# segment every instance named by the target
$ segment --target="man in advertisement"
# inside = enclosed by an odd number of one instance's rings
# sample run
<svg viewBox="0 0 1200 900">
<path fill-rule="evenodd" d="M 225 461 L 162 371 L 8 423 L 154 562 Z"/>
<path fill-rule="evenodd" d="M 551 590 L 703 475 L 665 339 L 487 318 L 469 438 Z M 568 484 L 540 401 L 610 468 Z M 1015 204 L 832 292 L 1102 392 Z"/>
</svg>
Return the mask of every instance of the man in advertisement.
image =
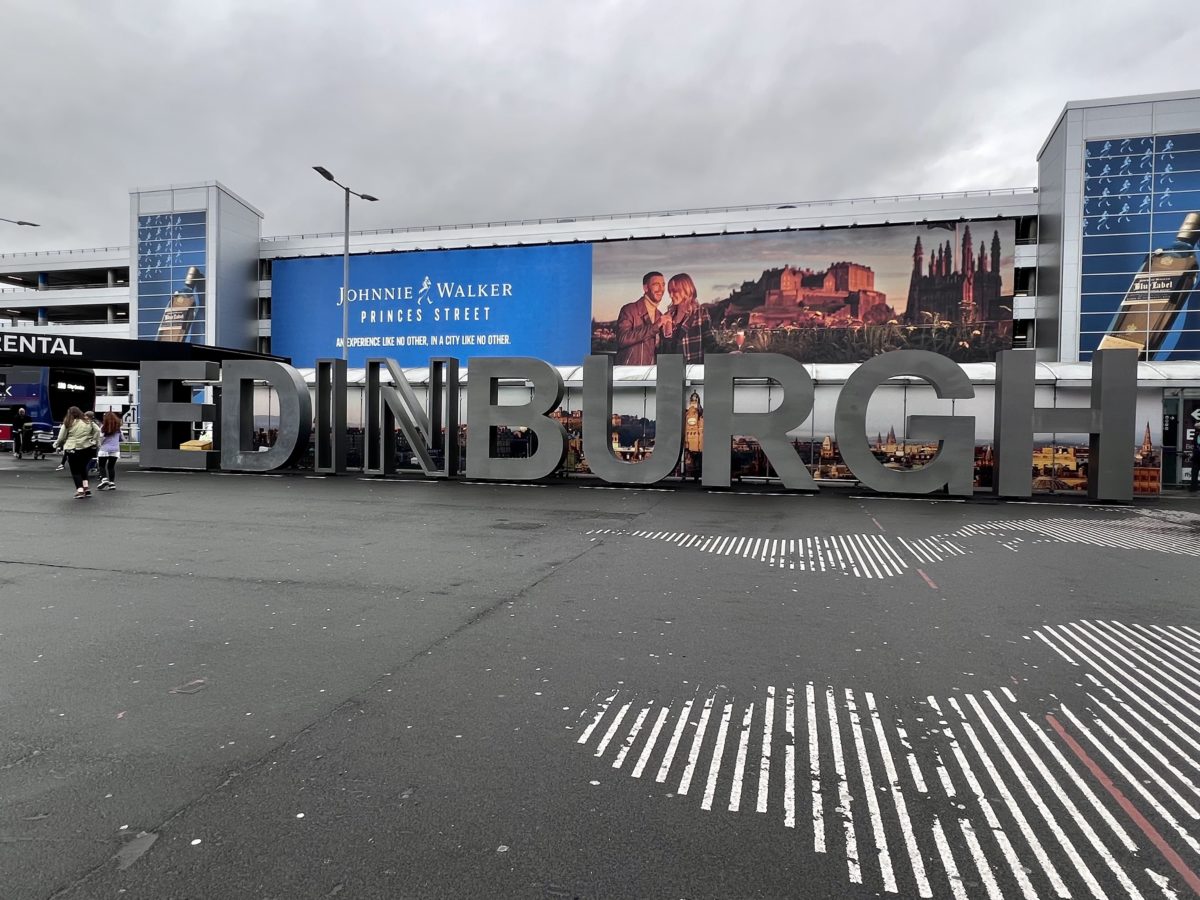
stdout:
<svg viewBox="0 0 1200 900">
<path fill-rule="evenodd" d="M 670 320 L 660 314 L 658 308 L 666 289 L 665 277 L 659 272 L 653 271 L 643 275 L 643 295 L 636 300 L 623 306 L 620 311 L 616 328 L 617 351 L 615 365 L 655 365 L 657 354 L 659 338 Z"/>
</svg>

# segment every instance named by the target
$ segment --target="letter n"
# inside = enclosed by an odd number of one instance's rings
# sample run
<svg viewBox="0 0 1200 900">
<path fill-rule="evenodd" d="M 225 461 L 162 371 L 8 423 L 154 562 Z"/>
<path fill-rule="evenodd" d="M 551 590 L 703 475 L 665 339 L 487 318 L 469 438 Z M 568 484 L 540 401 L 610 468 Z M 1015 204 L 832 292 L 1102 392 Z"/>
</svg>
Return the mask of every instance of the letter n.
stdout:
<svg viewBox="0 0 1200 900">
<path fill-rule="evenodd" d="M 458 360 L 454 358 L 431 358 L 429 363 L 428 414 L 422 407 L 403 370 L 393 359 L 371 358 L 366 362 L 366 392 L 367 424 L 365 438 L 365 473 L 375 475 L 390 474 L 396 471 L 396 428 L 400 429 L 425 475 L 432 477 L 451 477 L 458 474 L 458 423 L 459 377 Z M 381 368 L 386 368 L 392 380 L 392 385 L 382 384 Z"/>
</svg>

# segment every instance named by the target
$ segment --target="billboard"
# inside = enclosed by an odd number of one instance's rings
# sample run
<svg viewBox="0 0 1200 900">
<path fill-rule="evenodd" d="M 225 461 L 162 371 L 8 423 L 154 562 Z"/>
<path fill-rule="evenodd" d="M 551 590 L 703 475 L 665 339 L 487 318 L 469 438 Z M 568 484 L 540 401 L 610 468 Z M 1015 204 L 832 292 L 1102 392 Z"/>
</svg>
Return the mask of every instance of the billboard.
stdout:
<svg viewBox="0 0 1200 900">
<path fill-rule="evenodd" d="M 349 298 L 344 312 L 341 303 L 343 264 L 341 256 L 275 260 L 272 271 L 272 350 L 292 358 L 297 366 L 312 366 L 317 358 L 341 358 L 344 314 L 350 366 L 362 366 L 367 358 L 387 356 L 407 367 L 425 366 L 431 356 L 535 356 L 557 365 L 578 364 L 586 354 L 591 247 L 585 244 L 358 255 L 351 257 Z"/>
<path fill-rule="evenodd" d="M 988 361 L 1011 344 L 1015 226 L 1011 219 L 494 248 L 353 255 L 343 324 L 341 257 L 276 259 L 272 279 L 272 349 L 305 367 L 319 358 L 340 357 L 345 326 L 350 365 L 362 365 L 369 357 L 388 356 L 407 366 L 423 366 L 431 356 L 534 356 L 558 365 L 578 365 L 590 353 L 613 355 L 616 365 L 653 365 L 659 353 L 681 353 L 689 363 L 702 363 L 705 353 L 778 352 L 809 363 L 855 363 L 895 349 L 926 349 L 960 362 Z"/>
<path fill-rule="evenodd" d="M 1200 233 L 1200 134 L 1174 134 L 1089 141 L 1085 145 L 1083 207 L 1080 330 L 1080 360 L 1089 360 L 1097 348 L 1133 348 L 1148 361 L 1200 359 L 1200 299 L 1194 291 L 1197 268 L 1196 246 Z"/>
<path fill-rule="evenodd" d="M 139 216 L 137 225 L 138 309 L 137 338 L 144 340 L 156 340 L 181 343 L 207 343 L 206 261 L 206 212 L 197 211 Z"/>
<path fill-rule="evenodd" d="M 683 353 L 689 363 L 701 363 L 705 352 L 773 352 L 811 363 L 855 363 L 897 349 L 927 349 L 960 362 L 991 361 L 1000 350 L 1011 348 L 1014 229 L 1011 219 L 677 238 L 594 244 L 592 352 L 615 354 L 617 364 L 652 364 L 659 352 Z"/>
</svg>

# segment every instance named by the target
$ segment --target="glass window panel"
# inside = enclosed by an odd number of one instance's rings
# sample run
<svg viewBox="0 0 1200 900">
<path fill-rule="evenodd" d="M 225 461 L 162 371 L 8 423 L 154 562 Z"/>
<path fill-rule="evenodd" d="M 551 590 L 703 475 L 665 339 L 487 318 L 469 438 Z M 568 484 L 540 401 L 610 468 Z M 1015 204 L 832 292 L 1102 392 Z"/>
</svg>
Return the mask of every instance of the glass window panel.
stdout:
<svg viewBox="0 0 1200 900">
<path fill-rule="evenodd" d="M 1084 255 L 1082 263 L 1082 271 L 1083 275 L 1114 273 L 1126 273 L 1131 274 L 1137 272 L 1145 261 L 1146 254 L 1142 253 L 1128 254 Z"/>
<path fill-rule="evenodd" d="M 1200 170 L 1200 149 L 1186 152 L 1174 152 L 1155 155 L 1155 173 L 1184 172 Z"/>
<path fill-rule="evenodd" d="M 1154 189 L 1154 182 L 1153 173 L 1148 172 L 1141 174 L 1103 176 L 1085 178 L 1083 190 L 1085 199 L 1149 193 Z"/>
<path fill-rule="evenodd" d="M 1085 144 L 1085 158 L 1106 157 L 1122 157 L 1126 155 L 1137 153 L 1139 154 L 1154 149 L 1152 137 L 1145 136 L 1103 139 L 1090 141 Z"/>
<path fill-rule="evenodd" d="M 1144 234 L 1131 234 L 1129 235 L 1089 235 L 1083 238 L 1082 249 L 1085 255 L 1112 253 L 1138 253 L 1144 256 L 1153 248 L 1150 235 Z"/>
<path fill-rule="evenodd" d="M 1109 177 L 1130 177 L 1153 171 L 1155 158 L 1151 152 L 1147 151 L 1140 154 L 1129 154 L 1120 156 L 1091 158 L 1085 160 L 1085 176 L 1090 179 Z"/>
<path fill-rule="evenodd" d="M 1081 296 L 1081 312 L 1086 313 L 1103 313 L 1111 316 L 1119 306 L 1124 297 L 1124 293 L 1112 293 L 1110 294 L 1089 294 Z"/>
<path fill-rule="evenodd" d="M 1159 173 L 1156 178 L 1155 193 L 1170 190 L 1175 193 L 1200 191 L 1200 171 L 1176 171 L 1172 173 Z"/>
<path fill-rule="evenodd" d="M 1110 312 L 1106 313 L 1094 313 L 1082 314 L 1080 317 L 1080 332 L 1092 332 L 1107 333 L 1114 320 L 1115 312 Z"/>
<path fill-rule="evenodd" d="M 1169 187 L 1156 194 L 1154 200 L 1154 211 L 1157 218 L 1160 213 L 1177 213 L 1181 220 L 1186 213 L 1200 209 L 1200 191 L 1173 191 Z M 1162 223 L 1159 221 L 1155 223 L 1156 230 L 1162 230 Z"/>
<path fill-rule="evenodd" d="M 1109 274 L 1083 275 L 1081 279 L 1081 294 L 1086 295 L 1108 293 L 1124 293 L 1130 287 L 1133 277 L 1129 272 L 1124 274 Z"/>
<path fill-rule="evenodd" d="M 1174 152 L 1182 152 L 1200 150 L 1200 133 L 1160 135 L 1155 138 L 1155 149 L 1157 153 Z"/>
<path fill-rule="evenodd" d="M 1153 210 L 1153 200 L 1151 194 L 1114 194 L 1085 198 L 1082 211 L 1084 215 L 1089 217 L 1100 216 L 1106 213 L 1110 215 L 1137 214 L 1150 214 Z"/>
<path fill-rule="evenodd" d="M 1124 213 L 1120 214 L 1115 211 L 1111 213 L 1103 213 L 1098 216 L 1088 216 L 1084 218 L 1083 234 L 1087 236 L 1092 235 L 1149 233 L 1151 229 L 1150 216 Z"/>
</svg>

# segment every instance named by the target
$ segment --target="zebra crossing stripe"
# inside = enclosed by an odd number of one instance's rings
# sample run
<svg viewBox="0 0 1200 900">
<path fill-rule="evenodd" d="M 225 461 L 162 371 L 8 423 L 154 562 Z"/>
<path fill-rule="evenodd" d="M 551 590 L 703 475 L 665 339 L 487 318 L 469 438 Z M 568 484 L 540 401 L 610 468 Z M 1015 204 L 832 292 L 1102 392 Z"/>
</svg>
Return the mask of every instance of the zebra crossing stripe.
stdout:
<svg viewBox="0 0 1200 900">
<path fill-rule="evenodd" d="M 826 704 L 829 724 L 830 738 L 834 761 L 834 768 L 838 783 L 838 797 L 839 805 L 835 809 L 842 817 L 845 838 L 848 876 L 852 883 L 861 884 L 863 880 L 854 827 L 852 801 L 842 749 L 840 730 L 838 726 L 837 706 L 832 686 L 826 689 Z"/>
<path fill-rule="evenodd" d="M 1200 689 L 1200 635 L 1190 626 L 1150 626 L 1104 619 L 1041 625 L 1046 651 L 1079 669 L 1080 702 L 1064 703 L 1056 696 L 1053 714 L 1031 713 L 1009 687 L 919 701 L 936 717 L 919 716 L 923 746 L 915 753 L 910 719 L 873 692 L 824 686 L 764 684 L 760 696 L 737 697 L 724 687 L 700 690 L 677 706 L 629 690 L 598 692 L 578 720 L 587 726 L 576 742 L 636 779 L 659 761 L 658 777 L 709 813 L 728 796 L 728 811 L 736 813 L 747 807 L 778 822 L 806 846 L 811 826 L 812 852 L 844 854 L 848 880 L 894 896 L 1088 896 L 1093 898 L 1167 896 L 1170 883 L 1139 859 L 1138 829 L 1190 887 L 1200 849 L 1200 753 L 1193 698 Z M 808 745 L 807 788 L 800 769 Z M 827 831 L 826 812 L 842 825 Z M 914 820 L 914 796 L 925 814 Z M 811 815 L 797 815 L 800 805 L 811 806 Z M 693 729 L 685 750 L 680 747 L 689 727 Z M 873 847 L 864 858 L 859 840 Z"/>
<path fill-rule="evenodd" d="M 946 838 L 939 819 L 935 815 L 931 828 L 935 844 L 947 875 L 948 883 L 956 900 L 967 900 L 967 895 L 956 865 L 948 842 Z"/>
<path fill-rule="evenodd" d="M 814 852 L 821 853 L 826 852 L 826 844 L 821 789 L 821 773 L 818 740 L 818 730 L 815 705 L 815 694 L 813 685 L 810 681 L 806 686 L 806 701 L 807 723 L 809 738 L 809 766 L 812 801 L 812 817 L 814 832 Z"/>
<path fill-rule="evenodd" d="M 852 690 L 845 689 L 845 698 L 853 739 L 859 763 L 860 773 L 864 788 L 864 794 L 868 809 L 868 816 L 873 834 L 885 891 L 889 893 L 898 893 L 892 863 L 880 810 L 878 797 L 862 732 L 860 720 Z"/>
<path fill-rule="evenodd" d="M 701 808 L 705 810 L 711 809 L 716 789 L 717 778 L 724 750 L 730 719 L 732 715 L 733 703 L 728 701 L 725 705 L 719 727 L 716 742 L 716 746 L 710 767 Z"/>
<path fill-rule="evenodd" d="M 921 853 L 917 846 L 898 774 L 891 753 L 886 733 L 876 707 L 873 695 L 869 692 L 864 692 L 864 696 L 872 722 L 877 742 L 882 752 L 882 758 L 892 798 L 900 824 L 901 830 L 917 884 L 919 896 L 923 898 L 933 897 L 932 891 L 927 878 Z M 911 762 L 915 767 L 915 760 L 910 755 Z"/>
<path fill-rule="evenodd" d="M 750 703 L 747 707 L 742 722 L 733 776 L 731 783 L 730 798 L 728 808 L 729 812 L 737 812 L 740 808 L 743 774 L 745 770 L 749 737 L 753 714 L 754 703 Z"/>
<path fill-rule="evenodd" d="M 684 703 L 679 714 L 673 734 L 667 746 L 667 750 L 655 781 L 660 783 L 665 781 L 676 752 L 683 729 L 686 723 L 694 701 L 690 699 Z"/>
</svg>

